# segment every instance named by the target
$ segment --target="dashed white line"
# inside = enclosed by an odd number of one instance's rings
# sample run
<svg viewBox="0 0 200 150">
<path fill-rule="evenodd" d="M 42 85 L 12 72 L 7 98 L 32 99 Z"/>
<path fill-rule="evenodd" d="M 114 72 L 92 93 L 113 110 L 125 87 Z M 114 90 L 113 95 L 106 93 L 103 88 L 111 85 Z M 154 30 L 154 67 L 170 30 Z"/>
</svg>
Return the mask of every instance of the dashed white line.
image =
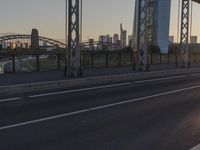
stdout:
<svg viewBox="0 0 200 150">
<path fill-rule="evenodd" d="M 33 95 L 27 97 L 32 98 L 37 98 L 41 97 L 50 96 L 64 94 L 72 93 L 76 92 L 80 92 L 92 90 L 94 90 L 108 88 L 121 86 L 130 85 L 133 83 L 122 83 L 120 84 L 113 84 L 109 85 L 101 86 L 86 88 L 72 90 L 64 91 L 56 92 L 48 93 Z"/>
<path fill-rule="evenodd" d="M 23 126 L 29 125 L 37 123 L 39 123 L 52 120 L 66 117 L 76 115 L 87 112 L 91 112 L 97 110 L 101 110 L 103 109 L 121 105 L 130 103 L 138 101 L 145 100 L 158 97 L 167 95 L 172 94 L 179 93 L 177 92 L 182 92 L 194 89 L 200 88 L 200 85 L 196 85 L 196 86 L 189 87 L 175 90 L 161 93 L 156 94 L 139 98 L 128 100 L 120 102 L 118 102 L 110 104 L 100 106 L 96 107 L 88 108 L 90 109 L 85 109 L 68 113 L 52 116 L 44 118 L 34 120 L 20 123 L 15 124 L 6 126 L 0 127 L 0 130 L 4 130 L 13 128 Z"/>
<path fill-rule="evenodd" d="M 13 101 L 21 100 L 23 98 L 17 97 L 15 98 L 10 98 L 4 99 L 0 99 L 0 103 L 6 102 Z"/>
<path fill-rule="evenodd" d="M 189 74 L 189 76 L 199 76 L 200 74 L 200 73 L 195 73 L 193 74 Z"/>
</svg>

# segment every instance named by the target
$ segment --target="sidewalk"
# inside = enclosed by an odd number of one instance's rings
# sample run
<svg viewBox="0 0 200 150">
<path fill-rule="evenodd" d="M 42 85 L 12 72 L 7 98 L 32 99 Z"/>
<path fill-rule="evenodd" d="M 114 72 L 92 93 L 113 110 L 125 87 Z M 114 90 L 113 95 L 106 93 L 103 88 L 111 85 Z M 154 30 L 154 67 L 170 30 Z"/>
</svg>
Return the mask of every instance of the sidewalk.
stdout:
<svg viewBox="0 0 200 150">
<path fill-rule="evenodd" d="M 65 80 L 69 80 L 69 78 L 65 77 L 63 72 L 61 71 L 50 71 L 48 72 L 40 72 L 22 73 L 11 73 L 0 75 L 0 86 L 14 85 L 23 84 L 33 83 L 44 82 L 54 81 Z M 114 68 L 102 68 L 90 69 L 84 70 L 83 77 L 81 78 L 96 77 L 107 76 L 114 75 L 129 74 L 133 73 L 137 73 L 137 72 L 132 70 L 132 67 L 116 67 Z M 177 68 L 173 65 L 153 65 L 155 66 L 151 66 L 150 71 L 166 70 L 175 69 L 183 69 L 181 68 Z"/>
</svg>

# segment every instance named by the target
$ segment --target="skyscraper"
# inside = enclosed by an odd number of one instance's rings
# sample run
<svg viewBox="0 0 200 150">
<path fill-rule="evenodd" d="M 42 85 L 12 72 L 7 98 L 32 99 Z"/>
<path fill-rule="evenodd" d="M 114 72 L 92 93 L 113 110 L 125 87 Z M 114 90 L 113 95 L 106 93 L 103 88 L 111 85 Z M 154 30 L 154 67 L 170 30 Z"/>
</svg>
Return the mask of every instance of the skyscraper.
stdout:
<svg viewBox="0 0 200 150">
<path fill-rule="evenodd" d="M 170 20 L 171 0 L 146 0 L 148 1 L 147 5 L 148 9 L 147 18 L 147 35 L 148 33 L 147 41 L 148 45 L 158 45 L 162 53 L 167 53 L 168 51 L 169 34 Z M 134 26 L 133 30 L 134 40 L 134 44 L 133 46 L 135 51 L 136 49 L 135 45 L 137 44 L 137 40 L 138 34 L 137 30 L 138 26 L 138 10 L 139 0 L 136 0 L 135 3 L 135 7 Z"/>
<path fill-rule="evenodd" d="M 127 31 L 123 29 L 123 27 L 121 23 L 120 26 L 120 39 L 122 48 L 125 48 L 127 44 Z"/>
<path fill-rule="evenodd" d="M 157 27 L 157 44 L 159 47 L 162 53 L 168 53 L 168 43 L 169 35 L 170 19 L 171 4 L 171 0 L 158 0 L 158 11 L 157 16 L 158 14 Z"/>
</svg>

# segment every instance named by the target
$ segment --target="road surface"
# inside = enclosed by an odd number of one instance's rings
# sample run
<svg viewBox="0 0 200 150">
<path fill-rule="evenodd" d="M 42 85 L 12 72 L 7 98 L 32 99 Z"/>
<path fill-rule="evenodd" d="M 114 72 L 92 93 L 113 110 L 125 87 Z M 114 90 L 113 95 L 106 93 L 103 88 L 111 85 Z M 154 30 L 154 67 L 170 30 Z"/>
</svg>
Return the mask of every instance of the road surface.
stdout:
<svg viewBox="0 0 200 150">
<path fill-rule="evenodd" d="M 200 143 L 200 74 L 193 74 L 167 78 L 143 80 L 144 81 L 131 81 L 102 84 L 63 89 L 55 89 L 55 90 L 33 93 L 26 93 L 18 95 L 11 95 L 8 97 L 0 96 L 0 150 L 188 150 Z"/>
</svg>

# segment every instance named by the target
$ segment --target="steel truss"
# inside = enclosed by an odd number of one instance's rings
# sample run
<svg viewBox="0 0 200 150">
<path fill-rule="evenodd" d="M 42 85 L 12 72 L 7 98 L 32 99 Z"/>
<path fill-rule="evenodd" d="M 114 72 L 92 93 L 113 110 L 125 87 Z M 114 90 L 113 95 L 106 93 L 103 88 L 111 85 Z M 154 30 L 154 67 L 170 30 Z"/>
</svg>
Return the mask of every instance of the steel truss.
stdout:
<svg viewBox="0 0 200 150">
<path fill-rule="evenodd" d="M 147 71 L 149 69 L 148 56 L 147 38 L 148 33 L 147 28 L 147 19 L 148 13 L 148 0 L 138 0 L 138 14 L 137 18 L 138 22 L 137 31 L 137 53 L 138 51 L 137 60 L 137 70 L 142 71 Z"/>
<path fill-rule="evenodd" d="M 190 0 L 182 0 L 181 21 L 181 28 L 180 45 L 180 59 L 179 66 L 186 67 L 190 66 L 189 65 L 189 46 L 188 42 L 189 36 L 189 18 L 190 12 L 189 14 L 190 10 Z"/>
<path fill-rule="evenodd" d="M 80 51 L 80 23 L 79 4 L 79 0 L 68 0 L 69 4 L 68 2 L 68 66 L 67 70 L 69 78 L 70 77 L 79 77 L 81 73 L 81 63 L 80 58 L 81 60 Z"/>
</svg>

